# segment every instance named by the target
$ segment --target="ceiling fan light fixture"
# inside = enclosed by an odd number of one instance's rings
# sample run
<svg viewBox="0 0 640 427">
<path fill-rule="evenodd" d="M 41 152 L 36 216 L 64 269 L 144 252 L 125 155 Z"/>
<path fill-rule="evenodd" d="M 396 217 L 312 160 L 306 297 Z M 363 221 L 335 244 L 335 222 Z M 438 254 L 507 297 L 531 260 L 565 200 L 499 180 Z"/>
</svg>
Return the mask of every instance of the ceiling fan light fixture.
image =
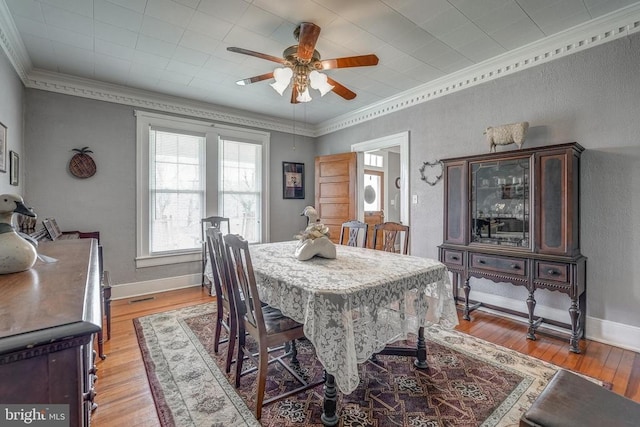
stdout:
<svg viewBox="0 0 640 427">
<path fill-rule="evenodd" d="M 275 82 L 269 85 L 275 90 L 282 96 L 285 90 L 289 85 L 290 82 L 293 75 L 293 71 L 289 67 L 276 68 L 273 73 Z"/>
<path fill-rule="evenodd" d="M 334 89 L 334 86 L 328 83 L 326 75 L 317 71 L 318 70 L 312 70 L 309 74 L 310 86 L 315 89 L 319 90 L 322 96 Z"/>
<path fill-rule="evenodd" d="M 312 100 L 311 96 L 310 96 L 308 88 L 304 88 L 306 89 L 298 95 L 296 99 L 299 102 L 308 102 Z"/>
</svg>

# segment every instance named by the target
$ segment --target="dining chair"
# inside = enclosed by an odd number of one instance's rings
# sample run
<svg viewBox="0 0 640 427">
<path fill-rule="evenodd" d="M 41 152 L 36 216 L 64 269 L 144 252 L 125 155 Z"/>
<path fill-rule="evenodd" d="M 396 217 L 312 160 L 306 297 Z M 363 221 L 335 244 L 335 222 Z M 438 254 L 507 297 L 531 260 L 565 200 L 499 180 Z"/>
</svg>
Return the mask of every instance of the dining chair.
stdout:
<svg viewBox="0 0 640 427">
<path fill-rule="evenodd" d="M 299 365 L 295 340 L 304 338 L 303 325 L 284 315 L 279 310 L 264 304 L 260 301 L 254 272 L 250 255 L 248 242 L 238 235 L 226 234 L 224 239 L 230 282 L 234 300 L 236 304 L 239 328 L 241 324 L 246 331 L 258 344 L 258 351 L 256 356 L 247 345 L 245 333 L 238 333 L 238 346 L 236 360 L 236 367 L 235 386 L 239 388 L 241 377 L 245 374 L 255 371 L 255 368 L 243 372 L 242 367 L 245 357 L 252 360 L 257 367 L 256 404 L 255 413 L 256 419 L 260 420 L 263 406 L 284 398 L 301 392 L 322 383 L 323 381 L 312 383 L 306 381 L 283 360 L 290 355 L 292 365 Z M 294 389 L 268 399 L 264 398 L 268 365 L 277 361 L 302 385 Z M 283 345 L 289 342 L 290 350 L 279 356 L 271 358 L 269 348 Z"/>
<path fill-rule="evenodd" d="M 352 220 L 342 224 L 340 233 L 339 244 L 344 245 L 356 247 L 366 247 L 368 230 L 368 224 L 357 220 Z M 360 244 L 358 244 L 361 229 L 365 231 Z M 347 239 L 345 244 L 345 230 L 347 234 Z"/>
<path fill-rule="evenodd" d="M 380 249 L 389 252 L 401 253 L 405 255 L 408 254 L 409 234 L 409 226 L 394 222 L 386 222 L 379 224 L 375 224 L 374 229 L 373 248 Z M 396 249 L 396 243 L 399 239 L 401 244 L 400 249 Z M 381 242 L 377 242 L 380 235 L 382 239 Z M 377 247 L 380 243 L 380 248 Z"/>
<path fill-rule="evenodd" d="M 216 297 L 216 319 L 214 337 L 214 351 L 217 355 L 219 349 L 219 345 L 228 342 L 225 369 L 228 374 L 232 364 L 238 330 L 235 302 L 229 289 L 230 285 L 228 275 L 228 270 L 225 266 L 226 259 L 224 255 L 224 242 L 221 230 L 211 227 L 206 230 L 206 241 L 211 260 L 211 268 L 213 281 L 212 286 L 215 291 Z M 223 328 L 227 331 L 227 338 L 221 339 L 221 333 Z"/>
<path fill-rule="evenodd" d="M 202 261 L 201 282 L 201 286 L 204 287 L 205 285 L 206 272 L 207 260 L 207 246 L 205 238 L 206 231 L 210 226 L 221 231 L 221 225 L 226 222 L 227 227 L 227 233 L 231 232 L 230 231 L 230 225 L 229 218 L 225 217 L 217 216 L 209 216 L 211 217 L 201 218 L 201 230 L 202 252 Z M 213 287 L 210 291 L 213 292 Z"/>
</svg>

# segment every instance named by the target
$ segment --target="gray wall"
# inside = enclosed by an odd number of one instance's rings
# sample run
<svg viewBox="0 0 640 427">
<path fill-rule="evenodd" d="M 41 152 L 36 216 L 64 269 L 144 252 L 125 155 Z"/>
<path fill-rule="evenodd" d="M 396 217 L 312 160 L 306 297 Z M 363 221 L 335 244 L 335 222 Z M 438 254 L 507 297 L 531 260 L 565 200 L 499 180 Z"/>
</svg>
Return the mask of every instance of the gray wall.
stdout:
<svg viewBox="0 0 640 427">
<path fill-rule="evenodd" d="M 6 173 L 0 173 L 0 194 L 6 194 L 13 193 L 18 194 L 24 197 L 24 182 L 22 173 L 19 180 L 19 186 L 11 186 L 10 182 L 9 151 L 15 151 L 18 155 L 22 163 L 24 161 L 23 138 L 23 87 L 19 78 L 9 61 L 3 53 L 0 53 L 0 94 L 2 94 L 2 100 L 0 103 L 0 121 L 7 129 L 7 140 L 5 166 L 6 166 Z M 29 201 L 25 200 L 28 206 Z"/>
<path fill-rule="evenodd" d="M 586 148 L 581 165 L 581 252 L 589 258 L 587 268 L 587 315 L 633 326 L 640 326 L 638 311 L 640 304 L 640 262 L 640 220 L 637 216 L 640 203 L 640 33 L 446 96 L 319 138 L 317 143 L 319 155 L 350 151 L 350 144 L 410 130 L 410 193 L 418 195 L 419 204 L 411 206 L 412 254 L 437 258 L 437 247 L 442 241 L 443 207 L 443 185 L 430 186 L 420 180 L 418 170 L 423 161 L 489 152 L 482 133 L 486 126 L 529 120 L 531 127 L 524 147 L 530 147 L 577 141 Z M 526 298 L 526 291 L 521 287 L 503 286 L 505 297 Z M 567 300 L 542 293 L 541 297 L 547 305 L 567 308 Z M 495 292 L 496 286 L 479 280 L 473 280 L 472 289 Z"/>
<path fill-rule="evenodd" d="M 27 88 L 25 107 L 25 137 L 29 163 L 26 178 L 29 199 L 41 218 L 55 217 L 62 230 L 100 231 L 105 257 L 105 266 L 110 272 L 115 283 L 120 284 L 200 273 L 200 263 L 192 263 L 135 269 L 136 243 L 136 123 L 132 107 Z M 300 213 L 306 205 L 313 204 L 313 167 L 315 148 L 310 138 L 297 136 L 293 150 L 293 136 L 272 131 L 271 138 L 270 169 L 271 241 L 290 240 L 306 223 Z M 305 163 L 308 168 L 306 200 L 282 200 L 282 164 L 283 160 Z M 72 149 L 89 146 L 97 166 L 97 173 L 89 179 L 76 179 L 68 171 L 68 163 L 73 154 Z"/>
</svg>

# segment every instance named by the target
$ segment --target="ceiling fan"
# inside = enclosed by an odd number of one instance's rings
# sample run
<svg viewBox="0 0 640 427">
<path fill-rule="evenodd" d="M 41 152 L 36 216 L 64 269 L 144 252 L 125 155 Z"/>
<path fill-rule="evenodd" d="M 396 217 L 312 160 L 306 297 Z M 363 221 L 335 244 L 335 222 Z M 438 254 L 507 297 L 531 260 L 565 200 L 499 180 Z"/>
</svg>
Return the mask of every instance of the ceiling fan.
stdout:
<svg viewBox="0 0 640 427">
<path fill-rule="evenodd" d="M 303 22 L 294 29 L 294 36 L 299 43 L 285 49 L 282 58 L 237 47 L 227 47 L 228 51 L 256 57 L 282 64 L 283 68 L 277 68 L 272 72 L 236 81 L 237 85 L 245 85 L 274 78 L 276 81 L 270 85 L 281 95 L 293 80 L 292 88 L 291 103 L 307 102 L 312 100 L 309 91 L 309 87 L 319 90 L 322 96 L 330 91 L 332 91 L 347 100 L 354 99 L 357 94 L 319 71 L 323 70 L 378 65 L 378 57 L 373 54 L 322 60 L 320 54 L 315 48 L 320 32 L 320 27 L 310 22 Z"/>
</svg>

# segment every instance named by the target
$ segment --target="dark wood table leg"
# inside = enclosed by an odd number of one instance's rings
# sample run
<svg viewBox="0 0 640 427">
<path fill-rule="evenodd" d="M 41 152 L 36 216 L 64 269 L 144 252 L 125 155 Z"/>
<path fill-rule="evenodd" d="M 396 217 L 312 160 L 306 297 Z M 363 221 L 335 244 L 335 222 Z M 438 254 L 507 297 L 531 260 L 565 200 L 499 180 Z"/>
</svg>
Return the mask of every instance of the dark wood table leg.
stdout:
<svg viewBox="0 0 640 427">
<path fill-rule="evenodd" d="M 417 350 L 416 354 L 417 358 L 414 362 L 414 365 L 419 369 L 426 369 L 428 366 L 426 360 L 427 351 L 425 338 L 424 337 L 424 327 L 420 327 L 418 331 Z"/>
<path fill-rule="evenodd" d="M 337 390 L 335 384 L 335 377 L 325 371 L 324 401 L 323 402 L 323 412 L 321 416 L 321 420 L 324 426 L 334 426 L 338 424 L 338 418 L 336 413 L 337 401 Z"/>
</svg>

